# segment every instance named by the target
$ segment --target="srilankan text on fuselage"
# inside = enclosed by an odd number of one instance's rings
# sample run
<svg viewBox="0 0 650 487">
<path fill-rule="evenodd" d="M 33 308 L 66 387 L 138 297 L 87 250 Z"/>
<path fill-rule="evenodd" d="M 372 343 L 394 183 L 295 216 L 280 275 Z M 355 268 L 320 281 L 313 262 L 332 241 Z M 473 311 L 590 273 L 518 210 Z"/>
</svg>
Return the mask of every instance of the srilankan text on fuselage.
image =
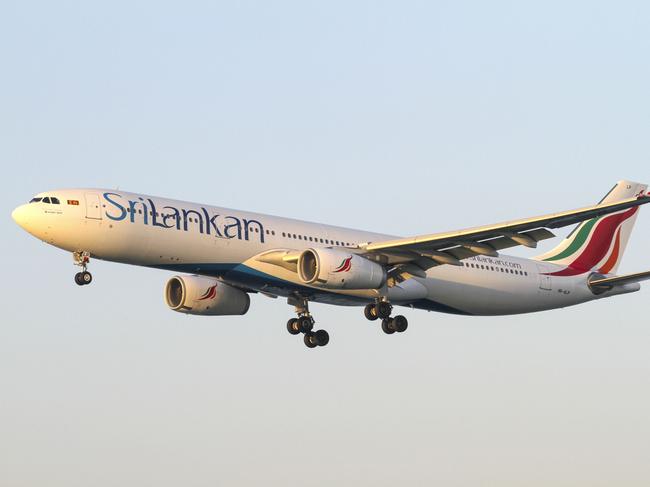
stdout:
<svg viewBox="0 0 650 487">
<path fill-rule="evenodd" d="M 158 209 L 151 198 L 138 197 L 137 201 L 128 199 L 117 193 L 111 192 L 105 192 L 102 197 L 110 207 L 106 207 L 105 216 L 109 219 L 115 221 L 127 220 L 131 223 L 139 223 L 156 227 L 181 231 L 198 230 L 199 234 L 213 235 L 217 238 L 250 240 L 251 235 L 259 236 L 260 242 L 264 244 L 264 226 L 259 220 L 242 218 L 231 215 L 215 214 L 201 205 L 198 210 L 165 205 Z"/>
</svg>

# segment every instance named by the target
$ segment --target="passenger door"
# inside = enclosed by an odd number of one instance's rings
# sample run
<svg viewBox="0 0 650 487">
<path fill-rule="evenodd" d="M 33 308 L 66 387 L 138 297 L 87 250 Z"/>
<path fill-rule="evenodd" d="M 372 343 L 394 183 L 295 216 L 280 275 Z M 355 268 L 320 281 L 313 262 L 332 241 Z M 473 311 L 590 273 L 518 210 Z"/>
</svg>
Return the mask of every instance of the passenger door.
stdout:
<svg viewBox="0 0 650 487">
<path fill-rule="evenodd" d="M 99 195 L 90 193 L 85 193 L 86 213 L 86 218 L 93 219 L 102 219 L 101 214 L 101 207 Z"/>
</svg>

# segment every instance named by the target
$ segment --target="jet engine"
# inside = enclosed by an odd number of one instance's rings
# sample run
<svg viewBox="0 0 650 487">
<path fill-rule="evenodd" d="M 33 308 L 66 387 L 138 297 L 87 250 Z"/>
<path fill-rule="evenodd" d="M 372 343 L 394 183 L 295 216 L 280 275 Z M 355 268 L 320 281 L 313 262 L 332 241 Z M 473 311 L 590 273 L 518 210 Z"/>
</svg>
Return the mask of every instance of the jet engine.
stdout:
<svg viewBox="0 0 650 487">
<path fill-rule="evenodd" d="M 165 301 L 170 309 L 186 314 L 216 316 L 221 315 L 243 315 L 248 311 L 250 304 L 250 298 L 247 293 L 213 278 L 192 275 L 190 276 L 174 276 L 166 284 L 164 293 Z"/>
<path fill-rule="evenodd" d="M 302 252 L 299 258 L 297 267 L 300 280 L 307 284 L 329 289 L 376 289 L 382 286 L 386 281 L 387 275 L 384 267 L 363 257 L 338 249 L 308 249 Z"/>
</svg>

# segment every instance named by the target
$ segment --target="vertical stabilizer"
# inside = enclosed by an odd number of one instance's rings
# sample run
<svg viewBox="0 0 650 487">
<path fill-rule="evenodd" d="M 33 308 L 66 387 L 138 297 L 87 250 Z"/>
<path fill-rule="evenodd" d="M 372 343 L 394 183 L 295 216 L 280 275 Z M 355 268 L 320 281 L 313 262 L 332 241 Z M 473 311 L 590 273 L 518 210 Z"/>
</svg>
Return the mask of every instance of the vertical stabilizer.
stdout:
<svg viewBox="0 0 650 487">
<path fill-rule="evenodd" d="M 635 222 L 639 207 L 634 207 L 617 213 L 606 215 L 582 222 L 555 249 L 535 258 L 539 260 L 568 267 L 558 275 L 575 275 L 593 270 L 603 274 L 615 273 L 620 263 Z M 612 189 L 599 203 L 610 203 L 635 197 L 646 193 L 647 185 L 629 181 L 620 181 Z"/>
</svg>

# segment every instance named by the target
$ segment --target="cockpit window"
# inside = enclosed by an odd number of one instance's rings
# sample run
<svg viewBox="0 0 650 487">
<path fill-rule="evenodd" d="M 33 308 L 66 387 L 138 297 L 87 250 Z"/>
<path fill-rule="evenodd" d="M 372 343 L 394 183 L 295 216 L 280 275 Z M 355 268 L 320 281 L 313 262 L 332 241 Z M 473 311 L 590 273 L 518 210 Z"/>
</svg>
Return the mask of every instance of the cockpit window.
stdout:
<svg viewBox="0 0 650 487">
<path fill-rule="evenodd" d="M 52 197 L 46 196 L 48 197 L 35 197 L 30 200 L 30 203 L 35 203 L 40 202 L 48 204 L 60 204 L 60 200 L 56 197 Z"/>
</svg>

